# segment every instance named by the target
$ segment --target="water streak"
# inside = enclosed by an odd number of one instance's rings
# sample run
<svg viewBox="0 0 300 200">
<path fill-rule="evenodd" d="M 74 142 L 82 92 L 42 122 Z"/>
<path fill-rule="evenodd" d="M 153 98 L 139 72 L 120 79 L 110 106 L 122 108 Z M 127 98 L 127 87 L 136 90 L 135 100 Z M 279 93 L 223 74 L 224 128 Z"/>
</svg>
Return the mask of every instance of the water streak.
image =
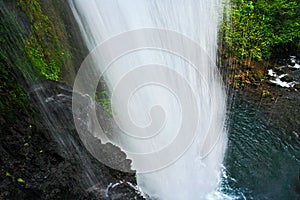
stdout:
<svg viewBox="0 0 300 200">
<path fill-rule="evenodd" d="M 221 174 L 221 166 L 224 156 L 227 140 L 224 128 L 226 97 L 215 63 L 216 55 L 218 24 L 220 20 L 221 6 L 221 0 L 157 1 L 141 0 L 137 1 L 123 0 L 124 1 L 80 0 L 70 0 L 69 2 L 78 23 L 87 47 L 91 51 L 114 36 L 121 35 L 129 31 L 147 28 L 170 31 L 169 37 L 162 37 L 160 42 L 155 35 L 139 35 L 129 38 L 128 45 L 133 45 L 142 42 L 146 44 L 157 42 L 163 47 L 170 47 L 175 48 L 174 43 L 183 48 L 182 55 L 164 49 L 146 47 L 126 53 L 111 62 L 108 68 L 99 68 L 104 74 L 105 80 L 111 92 L 116 99 L 113 105 L 115 118 L 121 118 L 118 124 L 122 129 L 131 130 L 147 128 L 156 123 L 162 128 L 156 131 L 160 134 L 149 135 L 146 130 L 141 140 L 142 130 L 135 135 L 129 131 L 130 140 L 126 134 L 113 136 L 117 142 L 128 155 L 132 152 L 138 152 L 143 155 L 152 152 L 158 152 L 176 139 L 176 135 L 184 123 L 186 127 L 192 126 L 196 120 L 195 136 L 186 150 L 170 163 L 157 170 L 143 171 L 137 171 L 138 186 L 153 199 L 203 199 L 210 198 L 217 189 Z M 148 73 L 144 73 L 140 76 L 136 75 L 129 76 L 134 89 L 126 99 L 117 92 L 120 82 L 133 72 L 142 69 L 143 66 Z M 116 52 L 118 47 L 111 48 L 107 47 L 105 54 L 100 56 L 93 61 L 99 66 L 104 65 L 110 57 L 105 55 L 112 55 Z M 143 164 L 147 166 L 162 162 L 167 158 L 158 154 L 151 162 L 143 163 L 134 159 L 132 168 L 137 169 Z M 195 115 L 184 114 L 185 104 L 194 105 Z M 141 80 L 149 78 L 159 78 L 163 84 L 153 83 L 142 84 Z M 186 42 L 185 38 L 189 38 L 201 47 L 201 52 L 191 45 L 185 46 Z M 184 35 L 175 42 L 172 32 Z M 192 59 L 201 60 L 200 66 L 193 66 Z M 123 84 L 123 91 L 131 86 Z M 125 120 L 132 120 L 132 125 Z M 124 112 L 124 104 L 128 112 Z M 120 49 L 125 45 L 120 44 Z"/>
</svg>

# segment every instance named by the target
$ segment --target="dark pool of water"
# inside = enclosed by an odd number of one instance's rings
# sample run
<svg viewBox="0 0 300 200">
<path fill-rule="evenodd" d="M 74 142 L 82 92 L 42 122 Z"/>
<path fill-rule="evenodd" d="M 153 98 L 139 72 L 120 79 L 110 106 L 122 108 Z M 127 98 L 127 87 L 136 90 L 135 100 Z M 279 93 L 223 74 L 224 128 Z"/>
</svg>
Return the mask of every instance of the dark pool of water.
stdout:
<svg viewBox="0 0 300 200">
<path fill-rule="evenodd" d="M 231 111 L 229 134 L 229 141 L 225 163 L 225 173 L 223 180 L 222 191 L 236 199 L 278 199 L 282 200 L 289 199 L 300 199 L 300 141 L 298 129 L 294 131 L 286 130 L 280 127 L 288 127 L 290 123 L 294 123 L 287 116 L 286 120 L 280 120 L 275 124 L 270 122 L 270 114 L 263 112 L 264 106 L 257 107 L 257 102 L 244 99 L 237 95 L 233 104 Z"/>
</svg>

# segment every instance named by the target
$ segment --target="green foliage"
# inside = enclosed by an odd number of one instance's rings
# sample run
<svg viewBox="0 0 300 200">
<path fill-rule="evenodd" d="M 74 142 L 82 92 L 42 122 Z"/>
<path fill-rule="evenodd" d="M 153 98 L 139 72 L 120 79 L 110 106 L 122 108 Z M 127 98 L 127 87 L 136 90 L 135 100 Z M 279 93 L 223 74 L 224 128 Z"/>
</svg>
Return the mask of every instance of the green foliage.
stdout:
<svg viewBox="0 0 300 200">
<path fill-rule="evenodd" d="M 58 80 L 60 77 L 60 72 L 65 63 L 71 56 L 68 45 L 66 45 L 66 36 L 59 25 L 55 24 L 43 11 L 38 0 L 18 0 L 10 2 L 0 1 L 0 86 L 0 123 L 11 122 L 14 120 L 17 113 L 30 111 L 30 107 L 23 86 L 25 81 L 44 79 Z M 30 24 L 28 24 L 27 19 L 24 15 L 20 15 L 20 10 L 23 10 L 27 16 Z M 30 26 L 30 30 L 25 29 L 26 25 Z M 22 22 L 22 29 L 19 23 Z"/>
<path fill-rule="evenodd" d="M 261 59 L 263 55 L 268 54 L 269 50 L 269 45 L 270 41 L 264 39 L 269 37 L 270 33 L 268 24 L 264 23 L 265 18 L 262 16 L 257 16 L 255 12 L 254 6 L 252 1 L 246 2 L 241 1 L 240 4 L 233 4 L 231 8 L 232 22 L 232 28 L 230 23 L 228 24 L 223 24 L 226 32 L 225 40 L 228 44 L 230 51 L 235 55 L 237 59 L 242 60 L 240 59 L 248 58 Z"/>
<path fill-rule="evenodd" d="M 263 89 L 265 90 L 262 90 L 262 97 L 266 97 L 271 96 L 271 93 L 267 90 Z"/>
<path fill-rule="evenodd" d="M 37 0 L 19 0 L 18 4 L 22 10 L 26 13 L 29 18 L 31 25 L 31 32 L 29 37 L 25 41 L 25 51 L 28 57 L 31 61 L 35 68 L 34 72 L 35 72 L 34 76 L 41 76 L 51 80 L 58 80 L 59 78 L 60 72 L 67 58 L 71 58 L 71 55 L 67 48 L 64 47 L 60 39 L 61 34 L 58 28 L 51 21 L 48 16 L 44 15 L 41 7 Z M 25 75 L 27 79 L 30 77 Z"/>
<path fill-rule="evenodd" d="M 299 1 L 291 0 L 252 0 L 233 0 L 232 5 L 227 8 L 229 14 L 226 18 L 231 19 L 223 22 L 222 29 L 223 38 L 228 48 L 229 52 L 234 56 L 237 61 L 246 61 L 246 59 L 252 59 L 258 61 L 264 59 L 269 59 L 274 51 L 274 47 L 282 47 L 288 44 L 292 44 L 296 48 L 300 48 L 300 19 L 299 12 L 300 8 Z"/>
<path fill-rule="evenodd" d="M 98 104 L 110 115 L 112 115 L 111 104 L 110 97 L 107 86 L 103 86 L 103 88 L 99 91 L 96 92 L 95 99 Z"/>
</svg>

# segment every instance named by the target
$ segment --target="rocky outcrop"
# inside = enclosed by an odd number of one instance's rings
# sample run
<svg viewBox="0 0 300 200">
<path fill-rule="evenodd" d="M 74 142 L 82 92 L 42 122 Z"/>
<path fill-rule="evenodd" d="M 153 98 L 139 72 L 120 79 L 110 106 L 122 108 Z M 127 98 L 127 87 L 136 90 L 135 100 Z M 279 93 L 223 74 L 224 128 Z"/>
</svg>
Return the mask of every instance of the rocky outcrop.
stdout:
<svg viewBox="0 0 300 200">
<path fill-rule="evenodd" d="M 111 169 L 98 161 L 88 152 L 82 143 L 76 131 L 73 120 L 72 109 L 72 88 L 60 83 L 49 81 L 41 83 L 37 84 L 31 86 L 30 97 L 36 111 L 36 118 L 32 119 L 29 115 L 21 114 L 15 124 L 1 127 L 1 131 L 0 158 L 2 174 L 0 182 L 0 199 L 98 199 L 143 199 L 136 187 L 134 173 L 124 173 Z M 124 160 L 126 165 L 130 165 L 130 162 L 126 160 L 125 154 L 121 152 L 116 155 L 117 161 Z M 99 146 L 98 150 L 107 148 L 105 145 L 101 148 L 101 144 L 98 140 Z"/>
</svg>

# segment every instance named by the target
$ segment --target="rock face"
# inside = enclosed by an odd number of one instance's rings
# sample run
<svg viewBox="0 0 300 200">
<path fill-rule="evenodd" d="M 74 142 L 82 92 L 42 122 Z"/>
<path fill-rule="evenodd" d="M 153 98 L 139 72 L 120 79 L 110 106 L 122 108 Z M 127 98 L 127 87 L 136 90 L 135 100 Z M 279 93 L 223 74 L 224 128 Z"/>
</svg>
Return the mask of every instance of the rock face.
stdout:
<svg viewBox="0 0 300 200">
<path fill-rule="evenodd" d="M 144 199 L 135 188 L 135 182 L 134 173 L 124 173 L 110 169 L 95 159 L 86 149 L 79 138 L 74 126 L 71 104 L 72 104 L 71 88 L 59 83 L 50 81 L 47 81 L 41 84 L 37 84 L 31 87 L 30 97 L 36 111 L 36 117 L 34 122 L 30 117 L 24 114 L 20 115 L 15 124 L 1 127 L 0 132 L 1 141 L 0 148 L 1 175 L 0 194 L 0 199 L 111 199 Z M 121 152 L 118 156 L 123 158 L 127 165 L 131 164 Z"/>
<path fill-rule="evenodd" d="M 16 76 L 18 81 L 22 83 L 30 98 L 35 113 L 26 110 L 16 110 L 14 123 L 10 122 L 0 115 L 0 200 L 5 199 L 120 199 L 143 199 L 135 187 L 134 173 L 122 173 L 105 166 L 97 160 L 86 150 L 77 133 L 74 125 L 72 111 L 72 88 L 60 83 L 49 81 L 33 84 Z M 73 16 L 68 7 L 67 1 L 55 0 L 35 0 L 28 3 L 39 2 L 43 11 L 56 26 L 63 37 L 60 41 L 70 49 L 72 55 L 62 69 L 62 80 L 70 85 L 74 79 L 75 73 L 87 53 Z M 2 13 L 17 13 L 15 17 L 21 27 L 20 33 L 24 39 L 29 36 L 32 30 L 29 18 L 17 5 L 17 0 L 0 2 Z M 123 152 L 119 151 L 115 156 L 119 158 L 116 163 L 129 167 L 131 162 L 126 158 Z M 17 42 L 13 41 L 9 47 L 21 51 L 20 55 L 26 54 L 19 47 Z M 11 54 L 10 60 L 18 60 L 22 59 L 19 54 Z M 107 146 L 99 144 L 98 151 L 102 150 L 101 154 Z M 100 143 L 96 138 L 90 138 L 95 142 Z M 6 82 L 1 79 L 1 84 Z M 103 112 L 101 116 L 105 119 Z"/>
<path fill-rule="evenodd" d="M 46 15 L 52 20 L 57 27 L 60 32 L 62 38 L 61 39 L 64 46 L 69 48 L 72 55 L 65 64 L 62 68 L 61 78 L 65 83 L 69 85 L 73 85 L 74 80 L 76 73 L 80 66 L 82 62 L 88 53 L 86 46 L 83 41 L 80 30 L 70 8 L 67 0 L 46 0 L 48 1 L 42 0 L 37 0 L 41 6 L 44 13 Z"/>
</svg>

